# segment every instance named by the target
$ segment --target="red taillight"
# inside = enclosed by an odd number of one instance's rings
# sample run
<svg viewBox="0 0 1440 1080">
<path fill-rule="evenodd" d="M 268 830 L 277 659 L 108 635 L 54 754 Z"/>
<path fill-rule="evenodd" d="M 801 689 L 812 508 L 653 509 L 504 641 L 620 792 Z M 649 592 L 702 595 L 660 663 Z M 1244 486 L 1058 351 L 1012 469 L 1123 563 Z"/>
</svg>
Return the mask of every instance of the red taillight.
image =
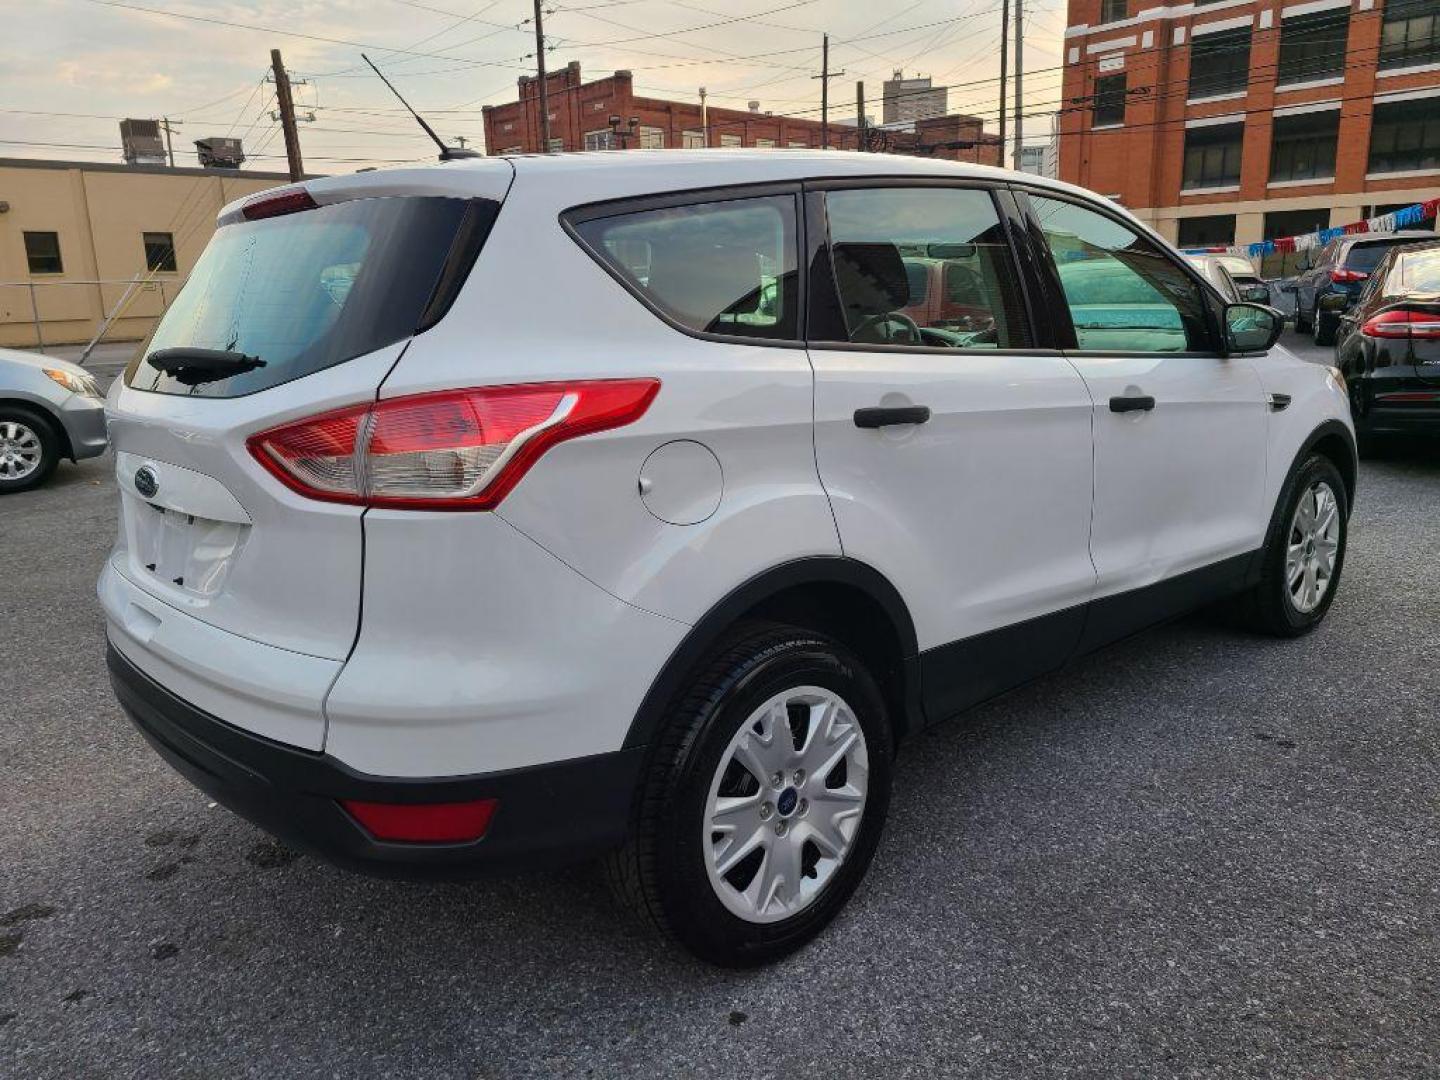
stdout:
<svg viewBox="0 0 1440 1080">
<path fill-rule="evenodd" d="M 287 191 L 277 195 L 263 195 L 243 204 L 240 209 L 242 216 L 249 221 L 278 216 L 316 208 L 318 205 L 304 188 Z"/>
<path fill-rule="evenodd" d="M 644 414 L 661 385 L 655 378 L 498 386 L 415 395 L 336 410 L 252 435 L 246 443 L 253 456 L 290 488 L 310 498 L 378 507 L 438 510 L 487 510 L 495 508 L 545 451 L 561 441 L 631 423 Z"/>
<path fill-rule="evenodd" d="M 1440 314 L 1415 309 L 1395 308 L 1377 314 L 1362 324 L 1361 333 L 1370 337 L 1394 339 L 1408 338 L 1426 340 L 1440 340 Z"/>
<path fill-rule="evenodd" d="M 1331 281 L 1338 283 L 1353 283 L 1368 280 L 1368 273 L 1344 268 L 1338 268 L 1330 271 Z"/>
<path fill-rule="evenodd" d="M 341 806 L 375 838 L 382 841 L 420 843 L 453 843 L 475 841 L 485 836 L 499 801 L 493 798 L 461 802 L 426 804 L 396 804 L 342 799 Z"/>
</svg>

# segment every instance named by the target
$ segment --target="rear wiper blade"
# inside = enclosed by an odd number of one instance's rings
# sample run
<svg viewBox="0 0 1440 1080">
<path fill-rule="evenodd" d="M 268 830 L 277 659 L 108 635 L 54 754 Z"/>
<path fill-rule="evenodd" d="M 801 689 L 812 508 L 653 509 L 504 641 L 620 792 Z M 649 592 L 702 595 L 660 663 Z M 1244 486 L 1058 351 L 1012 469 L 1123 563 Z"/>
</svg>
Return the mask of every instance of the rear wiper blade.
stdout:
<svg viewBox="0 0 1440 1080">
<path fill-rule="evenodd" d="M 259 357 L 232 350 L 219 350 L 189 347 L 158 349 L 147 356 L 146 361 L 150 366 L 174 378 L 180 383 L 193 386 L 226 378 L 265 366 L 265 361 Z"/>
</svg>

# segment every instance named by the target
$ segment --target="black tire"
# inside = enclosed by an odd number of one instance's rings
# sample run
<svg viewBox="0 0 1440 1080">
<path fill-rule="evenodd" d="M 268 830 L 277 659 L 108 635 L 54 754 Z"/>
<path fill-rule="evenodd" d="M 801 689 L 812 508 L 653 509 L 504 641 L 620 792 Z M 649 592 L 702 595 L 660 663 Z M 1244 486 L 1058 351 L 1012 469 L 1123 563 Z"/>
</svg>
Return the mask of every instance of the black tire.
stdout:
<svg viewBox="0 0 1440 1080">
<path fill-rule="evenodd" d="M 1297 293 L 1296 307 L 1296 311 L 1294 323 L 1296 332 L 1301 333 L 1305 333 L 1311 331 L 1311 322 L 1304 317 L 1303 309 Z"/>
<path fill-rule="evenodd" d="M 40 465 L 21 478 L 9 478 L 0 474 L 0 495 L 14 493 L 35 488 L 45 481 L 54 470 L 59 461 L 61 449 L 60 440 L 51 422 L 37 412 L 18 406 L 0 405 L 0 437 L 3 437 L 4 425 L 16 424 L 26 431 L 33 433 L 40 445 Z"/>
<path fill-rule="evenodd" d="M 1349 511 L 1347 491 L 1340 473 L 1333 461 L 1321 454 L 1312 454 L 1304 460 L 1287 481 L 1279 501 L 1279 511 L 1272 524 L 1263 550 L 1261 576 L 1258 584 L 1238 598 L 1237 610 L 1244 623 L 1255 631 L 1278 637 L 1297 637 L 1312 631 L 1324 618 L 1340 585 L 1347 545 Z M 1287 582 L 1286 560 L 1292 522 L 1301 498 L 1321 480 L 1329 486 L 1336 500 L 1339 520 L 1339 540 L 1331 576 L 1318 605 L 1308 612 L 1299 610 Z"/>
<path fill-rule="evenodd" d="M 732 968 L 753 967 L 779 959 L 806 944 L 838 914 L 863 878 L 882 832 L 888 807 L 893 757 L 892 731 L 879 687 L 860 661 L 843 646 L 811 631 L 775 623 L 740 624 L 698 667 L 688 692 L 677 702 L 657 739 L 642 777 L 627 843 L 606 861 L 607 877 L 616 896 L 652 927 L 709 963 Z M 840 694 L 858 720 L 869 759 L 864 811 L 845 856 L 818 894 L 796 914 L 775 922 L 750 922 L 731 912 L 720 899 L 708 875 L 704 825 L 711 783 L 731 742 L 752 712 L 776 693 L 799 686 L 815 686 Z"/>
<path fill-rule="evenodd" d="M 1334 345 L 1338 326 L 1338 320 L 1327 317 L 1323 311 L 1317 310 L 1313 320 L 1313 341 L 1317 346 Z"/>
</svg>

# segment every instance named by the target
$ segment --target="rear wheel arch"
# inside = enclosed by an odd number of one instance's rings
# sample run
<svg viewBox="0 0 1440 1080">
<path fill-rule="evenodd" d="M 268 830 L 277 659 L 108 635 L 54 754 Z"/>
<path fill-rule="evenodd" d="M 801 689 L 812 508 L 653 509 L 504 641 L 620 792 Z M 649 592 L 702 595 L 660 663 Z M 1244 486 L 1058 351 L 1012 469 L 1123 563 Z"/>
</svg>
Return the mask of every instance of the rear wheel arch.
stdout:
<svg viewBox="0 0 1440 1080">
<path fill-rule="evenodd" d="M 701 618 L 667 660 L 639 707 L 623 745 L 628 748 L 650 744 L 663 724 L 669 707 L 685 689 L 698 667 L 733 627 L 744 621 L 765 621 L 792 625 L 835 639 L 863 660 L 882 689 L 897 740 L 921 726 L 917 639 L 908 608 L 890 580 L 866 564 L 840 555 L 798 559 L 769 569 L 731 591 Z"/>
<path fill-rule="evenodd" d="M 1340 421 L 1332 419 L 1322 423 L 1309 435 L 1297 450 L 1282 480 L 1266 533 L 1267 543 L 1280 526 L 1280 519 L 1284 509 L 1284 494 L 1291 477 L 1302 467 L 1312 454 L 1319 453 L 1332 461 L 1340 474 L 1345 488 L 1346 517 L 1352 513 L 1358 478 L 1358 452 L 1355 438 L 1348 427 Z M 1248 576 L 1252 582 L 1257 579 L 1261 568 L 1257 557 Z"/>
</svg>

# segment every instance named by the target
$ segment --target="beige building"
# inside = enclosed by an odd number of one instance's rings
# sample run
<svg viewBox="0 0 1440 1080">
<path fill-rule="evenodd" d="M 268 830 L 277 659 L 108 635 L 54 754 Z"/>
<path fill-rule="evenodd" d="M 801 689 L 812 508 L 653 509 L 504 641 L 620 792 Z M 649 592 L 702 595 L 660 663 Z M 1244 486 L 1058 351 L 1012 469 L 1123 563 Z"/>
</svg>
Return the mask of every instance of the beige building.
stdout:
<svg viewBox="0 0 1440 1080">
<path fill-rule="evenodd" d="M 87 342 L 105 319 L 125 301 L 105 340 L 142 339 L 189 273 L 212 234 L 217 210 L 231 201 L 289 181 L 285 173 L 0 158 L 0 346 L 32 347 L 41 342 L 48 344 Z M 143 283 L 131 290 L 130 283 L 138 277 Z"/>
</svg>

